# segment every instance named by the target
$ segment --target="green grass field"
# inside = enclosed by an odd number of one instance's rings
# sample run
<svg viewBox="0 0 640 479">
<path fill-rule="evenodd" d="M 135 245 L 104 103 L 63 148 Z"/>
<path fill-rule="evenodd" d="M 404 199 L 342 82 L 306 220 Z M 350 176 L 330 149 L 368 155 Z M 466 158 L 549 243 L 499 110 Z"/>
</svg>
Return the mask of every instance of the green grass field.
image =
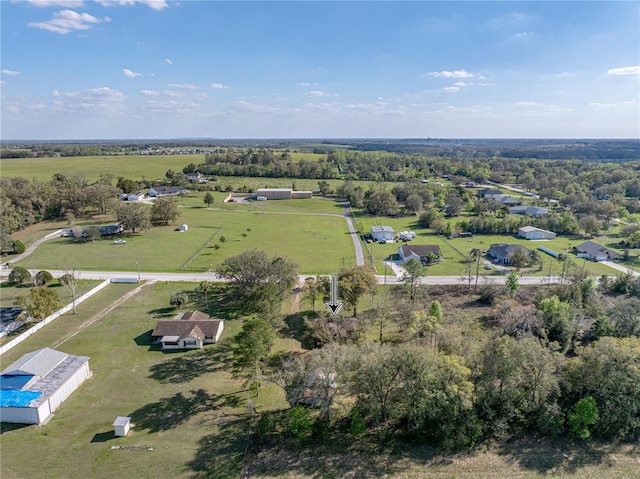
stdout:
<svg viewBox="0 0 640 479">
<path fill-rule="evenodd" d="M 143 178 L 148 179 L 164 178 L 167 171 L 172 170 L 180 173 L 183 168 L 192 163 L 198 165 L 205 162 L 205 154 L 196 155 L 124 155 L 85 157 L 37 158 L 9 158 L 0 160 L 0 170 L 5 177 L 23 177 L 29 179 L 36 178 L 42 181 L 50 180 L 52 175 L 58 173 L 79 173 L 85 176 L 91 181 L 96 181 L 101 174 L 112 174 L 135 180 Z M 293 162 L 298 162 L 303 159 L 316 161 L 327 156 L 308 152 L 290 152 Z M 291 183 L 291 178 L 287 181 Z"/>
<path fill-rule="evenodd" d="M 219 210 L 217 201 L 210 210 L 203 206 L 179 208 L 181 215 L 175 225 L 154 227 L 140 234 L 123 236 L 128 243 L 114 246 L 112 239 L 104 239 L 88 243 L 77 243 L 68 238 L 54 238 L 44 243 L 32 254 L 17 264 L 28 268 L 51 269 L 67 269 L 73 266 L 79 269 L 121 271 L 136 271 L 138 260 L 141 271 L 205 271 L 216 267 L 226 258 L 251 249 L 263 250 L 270 255 L 284 255 L 297 262 L 302 273 L 331 273 L 354 261 L 353 246 L 345 219 L 335 216 L 321 216 L 317 212 L 330 211 L 334 214 L 342 213 L 342 208 L 336 207 L 334 202 L 318 199 L 282 201 L 282 209 L 274 202 L 258 206 L 236 205 Z M 189 230 L 184 233 L 174 231 L 179 223 L 189 224 Z"/>
<path fill-rule="evenodd" d="M 240 320 L 227 321 L 221 342 L 198 351 L 166 353 L 150 348 L 150 332 L 159 317 L 171 314 L 172 308 L 167 308 L 169 295 L 186 287 L 179 283 L 148 285 L 108 315 L 65 341 L 93 313 L 107 306 L 134 287 L 130 285 L 110 285 L 85 304 L 77 316 L 60 318 L 3 356 L 2 364 L 9 364 L 27 352 L 55 344 L 57 349 L 68 353 L 89 356 L 93 375 L 59 408 L 51 422 L 44 427 L 30 426 L 25 427 L 3 424 L 1 476 L 5 478 L 101 478 L 124 477 L 148 478 L 157 477 L 192 477 L 199 474 L 213 478 L 237 477 L 248 432 L 245 427 L 246 401 L 250 399 L 261 410 L 284 406 L 283 396 L 273 384 L 263 389 L 257 398 L 230 377 L 229 355 L 231 340 L 240 328 Z M 135 426 L 126 438 L 114 438 L 112 424 L 117 415 L 131 416 Z M 150 447 L 154 450 L 111 450 L 113 445 Z"/>
</svg>

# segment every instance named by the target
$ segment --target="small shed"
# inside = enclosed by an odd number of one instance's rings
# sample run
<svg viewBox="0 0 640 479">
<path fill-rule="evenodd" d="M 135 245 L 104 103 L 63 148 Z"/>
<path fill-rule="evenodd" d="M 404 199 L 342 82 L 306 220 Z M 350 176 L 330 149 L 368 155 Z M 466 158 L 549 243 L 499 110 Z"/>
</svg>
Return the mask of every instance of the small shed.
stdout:
<svg viewBox="0 0 640 479">
<path fill-rule="evenodd" d="M 186 224 L 182 224 L 181 226 L 180 224 L 179 230 L 180 232 L 184 232 L 188 231 L 188 225 Z"/>
<path fill-rule="evenodd" d="M 118 416 L 113 424 L 115 436 L 123 437 L 127 435 L 130 429 L 130 425 L 131 417 Z"/>
</svg>

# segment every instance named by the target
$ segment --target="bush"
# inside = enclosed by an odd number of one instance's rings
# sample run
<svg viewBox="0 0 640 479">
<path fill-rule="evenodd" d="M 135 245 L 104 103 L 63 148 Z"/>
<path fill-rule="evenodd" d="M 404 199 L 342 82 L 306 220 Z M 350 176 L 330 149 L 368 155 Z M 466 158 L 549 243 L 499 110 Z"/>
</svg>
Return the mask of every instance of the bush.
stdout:
<svg viewBox="0 0 640 479">
<path fill-rule="evenodd" d="M 287 431 L 293 436 L 299 439 L 307 437 L 312 429 L 314 422 L 309 411 L 301 406 L 297 406 L 288 411 L 288 424 Z"/>
<path fill-rule="evenodd" d="M 26 248 L 24 244 L 20 241 L 19 240 L 15 240 L 14 242 L 13 240 L 13 252 L 16 254 L 21 254 L 25 252 Z"/>
<path fill-rule="evenodd" d="M 44 286 L 50 283 L 53 279 L 52 275 L 48 271 L 42 270 L 35 274 L 34 281 L 35 286 Z"/>
<path fill-rule="evenodd" d="M 30 272 L 26 268 L 19 266 L 13 268 L 8 278 L 11 283 L 18 284 L 25 284 L 31 282 L 32 276 Z"/>
</svg>

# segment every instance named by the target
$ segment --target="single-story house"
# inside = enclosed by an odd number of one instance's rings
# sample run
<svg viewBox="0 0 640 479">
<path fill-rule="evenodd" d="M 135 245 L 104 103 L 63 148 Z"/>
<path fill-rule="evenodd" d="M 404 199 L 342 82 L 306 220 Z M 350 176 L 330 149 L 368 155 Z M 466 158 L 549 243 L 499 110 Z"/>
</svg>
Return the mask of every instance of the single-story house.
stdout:
<svg viewBox="0 0 640 479">
<path fill-rule="evenodd" d="M 503 205 L 508 206 L 520 205 L 521 201 L 515 198 L 506 196 L 501 197 L 497 200 L 500 201 Z"/>
<path fill-rule="evenodd" d="M 485 188 L 477 191 L 476 194 L 479 198 L 490 198 L 494 199 L 499 200 L 504 196 L 501 190 L 489 188 Z"/>
<path fill-rule="evenodd" d="M 531 226 L 525 226 L 520 228 L 519 229 L 518 234 L 519 236 L 528 240 L 543 240 L 552 239 L 556 238 L 556 233 L 546 230 Z"/>
<path fill-rule="evenodd" d="M 549 212 L 548 208 L 532 206 L 514 206 L 510 208 L 510 214 L 517 214 L 530 216 L 536 218 L 546 216 Z"/>
<path fill-rule="evenodd" d="M 515 244 L 508 244 L 500 243 L 498 244 L 491 244 L 488 253 L 491 257 L 495 258 L 496 262 L 500 264 L 510 264 L 514 253 L 520 248 L 522 247 L 529 256 L 532 252 L 527 248 L 521 245 Z"/>
<path fill-rule="evenodd" d="M 395 232 L 393 228 L 389 226 L 371 226 L 370 233 L 373 240 L 379 242 L 381 241 L 392 242 L 395 240 Z"/>
<path fill-rule="evenodd" d="M 592 261 L 614 261 L 620 259 L 620 255 L 614 251 L 591 241 L 587 241 L 574 248 L 579 258 L 586 258 Z"/>
<path fill-rule="evenodd" d="M 224 329 L 224 320 L 212 319 L 208 314 L 197 311 L 179 313 L 173 320 L 159 320 L 151 335 L 155 342 L 161 344 L 162 349 L 201 349 L 204 344 L 212 344 L 217 343 Z"/>
<path fill-rule="evenodd" d="M 412 245 L 406 244 L 398 247 L 398 253 L 401 261 L 405 262 L 411 259 L 415 259 L 424 264 L 431 263 L 439 260 L 441 256 L 439 245 Z"/>
<path fill-rule="evenodd" d="M 206 183 L 208 181 L 203 174 L 202 174 L 198 172 L 194 172 L 192 173 L 187 173 L 186 176 L 187 181 L 194 182 L 202 183 Z"/>
<path fill-rule="evenodd" d="M 63 352 L 48 348 L 44 348 L 24 355 L 18 360 L 4 369 L 0 375 L 0 415 L 3 422 L 31 424 L 42 424 L 48 421 L 59 406 L 65 400 L 88 378 L 92 375 L 89 366 L 89 357 L 71 355 Z"/>
<path fill-rule="evenodd" d="M 154 197 L 176 196 L 189 193 L 187 189 L 181 186 L 154 186 L 148 190 L 147 196 Z"/>
</svg>

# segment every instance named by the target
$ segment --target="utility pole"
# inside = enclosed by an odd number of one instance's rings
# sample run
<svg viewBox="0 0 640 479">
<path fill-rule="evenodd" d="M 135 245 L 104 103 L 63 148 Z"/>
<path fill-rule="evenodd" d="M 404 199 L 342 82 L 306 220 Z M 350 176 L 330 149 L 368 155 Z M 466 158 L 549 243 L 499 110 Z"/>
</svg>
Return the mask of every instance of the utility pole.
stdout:
<svg viewBox="0 0 640 479">
<path fill-rule="evenodd" d="M 139 259 L 140 258 L 136 257 L 137 275 L 138 282 L 139 284 L 141 279 L 140 276 L 140 270 Z"/>
</svg>

